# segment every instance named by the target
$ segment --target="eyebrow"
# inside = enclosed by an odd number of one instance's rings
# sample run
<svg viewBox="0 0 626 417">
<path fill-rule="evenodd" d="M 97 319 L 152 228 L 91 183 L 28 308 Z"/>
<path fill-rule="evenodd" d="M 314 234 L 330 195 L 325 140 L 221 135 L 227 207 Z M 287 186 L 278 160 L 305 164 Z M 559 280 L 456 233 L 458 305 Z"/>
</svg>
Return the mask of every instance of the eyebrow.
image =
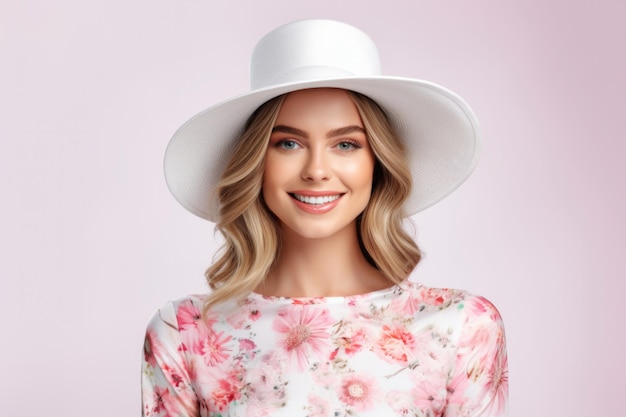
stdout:
<svg viewBox="0 0 626 417">
<path fill-rule="evenodd" d="M 358 132 L 365 134 L 366 133 L 364 128 L 360 126 L 356 125 L 351 125 L 329 131 L 326 135 L 327 138 L 330 138 L 347 134 Z M 308 133 L 300 129 L 284 125 L 278 125 L 273 127 L 272 133 L 276 132 L 280 132 L 297 135 L 301 137 L 307 138 L 309 137 Z"/>
<path fill-rule="evenodd" d="M 348 126 L 329 131 L 327 134 L 327 138 L 329 138 L 348 134 L 352 133 L 357 132 L 365 134 L 366 133 L 364 129 L 360 126 L 356 125 L 352 125 Z"/>
<path fill-rule="evenodd" d="M 277 132 L 281 132 L 285 133 L 292 134 L 306 138 L 308 138 L 309 135 L 304 131 L 293 127 L 282 125 L 273 126 L 272 133 Z"/>
</svg>

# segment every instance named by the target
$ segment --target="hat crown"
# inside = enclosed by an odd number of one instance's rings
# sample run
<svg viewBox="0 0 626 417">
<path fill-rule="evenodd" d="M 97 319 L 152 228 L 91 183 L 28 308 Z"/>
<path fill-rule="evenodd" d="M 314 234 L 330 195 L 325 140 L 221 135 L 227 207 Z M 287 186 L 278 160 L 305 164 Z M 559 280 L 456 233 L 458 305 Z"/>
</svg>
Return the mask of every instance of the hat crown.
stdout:
<svg viewBox="0 0 626 417">
<path fill-rule="evenodd" d="M 312 81 L 327 78 L 350 77 L 360 76 L 369 77 L 382 75 L 378 51 L 370 37 L 358 29 L 345 23 L 329 20 L 312 19 L 299 21 L 282 26 L 268 33 L 258 42 L 253 51 L 250 64 L 250 87 L 255 90 L 287 83 Z"/>
</svg>

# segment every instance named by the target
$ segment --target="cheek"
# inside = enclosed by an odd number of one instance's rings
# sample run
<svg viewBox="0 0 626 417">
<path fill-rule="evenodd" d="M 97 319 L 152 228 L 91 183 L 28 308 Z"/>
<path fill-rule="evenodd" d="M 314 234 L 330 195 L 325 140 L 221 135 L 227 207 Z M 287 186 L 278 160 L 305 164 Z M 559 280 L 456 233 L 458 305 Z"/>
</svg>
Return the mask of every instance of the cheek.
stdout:
<svg viewBox="0 0 626 417">
<path fill-rule="evenodd" d="M 274 179 L 276 175 L 271 163 L 265 163 L 262 181 L 262 194 L 266 197 L 272 188 L 275 180 Z"/>
<path fill-rule="evenodd" d="M 289 165 L 282 163 L 280 158 L 270 155 L 266 155 L 262 185 L 262 190 L 264 197 L 275 193 L 280 186 L 285 183 L 286 179 L 289 178 Z"/>
<path fill-rule="evenodd" d="M 372 159 L 364 159 L 362 160 L 354 161 L 342 164 L 340 169 L 343 173 L 344 178 L 348 179 L 356 187 L 366 187 L 370 188 L 373 180 L 374 165 Z"/>
</svg>

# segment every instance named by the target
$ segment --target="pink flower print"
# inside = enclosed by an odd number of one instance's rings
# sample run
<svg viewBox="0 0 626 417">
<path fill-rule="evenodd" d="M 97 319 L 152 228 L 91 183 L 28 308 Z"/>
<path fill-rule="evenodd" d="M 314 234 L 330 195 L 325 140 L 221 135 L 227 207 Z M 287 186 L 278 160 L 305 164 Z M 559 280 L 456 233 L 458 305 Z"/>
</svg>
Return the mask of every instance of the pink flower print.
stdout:
<svg viewBox="0 0 626 417">
<path fill-rule="evenodd" d="M 508 394 L 508 371 L 504 332 L 499 314 L 495 308 L 487 301 L 478 297 L 467 300 L 467 308 L 466 328 L 463 335 L 459 341 L 456 360 L 457 373 L 450 384 L 448 404 L 469 413 L 471 410 L 487 408 L 486 415 L 502 415 L 506 414 Z"/>
<path fill-rule="evenodd" d="M 257 299 L 247 298 L 242 301 L 243 306 L 246 306 L 245 310 L 247 313 L 251 321 L 255 321 L 262 316 L 261 311 L 266 304 Z"/>
<path fill-rule="evenodd" d="M 153 397 L 150 402 L 146 401 L 144 408 L 145 416 L 149 417 L 158 415 L 161 411 L 165 411 L 164 401 L 164 397 L 169 396 L 169 392 L 167 388 L 162 388 L 155 385 L 153 393 Z"/>
<path fill-rule="evenodd" d="M 349 330 L 344 332 L 341 337 L 338 338 L 336 342 L 344 351 L 348 356 L 353 356 L 362 349 L 366 341 L 366 334 L 364 329 L 359 329 L 355 331 Z"/>
<path fill-rule="evenodd" d="M 236 356 L 237 359 L 247 358 L 247 360 L 255 359 L 256 355 L 255 349 L 257 348 L 256 344 L 250 339 L 239 339 L 239 352 Z"/>
<path fill-rule="evenodd" d="M 320 308 L 302 305 L 290 305 L 278 312 L 278 316 L 273 323 L 273 329 L 280 333 L 279 344 L 291 359 L 296 361 L 299 370 L 305 369 L 309 360 L 312 356 L 317 358 L 329 356 L 330 351 L 329 334 L 329 330 L 333 324 L 333 319 L 330 315 L 327 309 Z"/>
<path fill-rule="evenodd" d="M 412 296 L 412 294 L 408 291 L 404 291 L 400 296 L 393 298 L 390 304 L 390 310 L 397 313 L 401 315 L 406 315 L 411 316 L 415 314 L 418 310 L 420 306 L 420 298 Z"/>
<path fill-rule="evenodd" d="M 157 386 L 153 392 L 153 398 L 150 402 L 151 406 L 148 404 L 145 405 L 145 413 L 146 417 L 158 416 L 159 415 L 171 416 L 178 415 L 183 412 L 182 406 L 176 398 L 177 397 L 171 395 L 170 391 L 165 387 L 162 388 Z"/>
<path fill-rule="evenodd" d="M 306 417 L 326 417 L 332 415 L 330 403 L 322 398 L 311 394 L 308 398 L 308 405 L 306 408 L 309 412 Z"/>
<path fill-rule="evenodd" d="M 408 331 L 404 328 L 399 326 L 394 326 L 392 327 L 385 325 L 377 345 L 379 351 L 385 359 L 394 361 L 401 364 L 407 364 L 416 347 L 416 342 L 413 334 Z"/>
<path fill-rule="evenodd" d="M 145 336 L 144 345 L 144 361 L 154 368 L 157 367 L 156 358 L 161 350 L 162 346 L 159 341 L 158 336 L 156 332 L 150 329 L 148 329 Z"/>
<path fill-rule="evenodd" d="M 168 381 L 172 386 L 179 387 L 182 385 L 184 386 L 184 381 L 182 377 L 177 373 L 176 368 L 176 367 L 173 368 L 167 365 L 168 364 L 163 364 L 161 368 L 163 373 L 167 379 Z"/>
<path fill-rule="evenodd" d="M 440 415 L 444 408 L 446 403 L 447 391 L 445 385 L 440 383 L 436 378 L 423 378 L 415 386 L 412 392 L 415 406 L 420 409 L 425 415 L 429 415 L 428 411 L 435 415 Z"/>
<path fill-rule="evenodd" d="M 198 323 L 201 319 L 201 314 L 199 310 L 191 301 L 187 299 L 182 302 L 179 306 L 177 314 L 177 319 L 179 324 L 179 328 L 181 331 L 195 329 Z"/>
<path fill-rule="evenodd" d="M 258 366 L 248 369 L 245 377 L 246 395 L 249 405 L 247 410 L 255 410 L 255 416 L 261 415 L 261 409 L 269 412 L 285 405 L 285 388 L 288 383 L 283 381 L 283 376 L 281 364 L 278 358 L 273 358 L 269 355 L 266 355 Z"/>
<path fill-rule="evenodd" d="M 173 386 L 180 387 L 183 382 L 184 382 L 182 377 L 178 374 L 173 371 L 171 371 L 170 374 L 170 378 Z"/>
<path fill-rule="evenodd" d="M 472 315 L 477 316 L 487 314 L 489 318 L 493 321 L 497 322 L 501 320 L 500 314 L 496 307 L 488 300 L 482 297 L 477 296 L 471 298 L 466 301 L 466 308 L 470 311 Z"/>
<path fill-rule="evenodd" d="M 429 288 L 425 288 L 421 291 L 422 299 L 422 303 L 429 306 L 441 306 L 446 302 L 449 297 L 449 289 Z"/>
<path fill-rule="evenodd" d="M 404 416 L 410 416 L 413 408 L 412 400 L 409 394 L 404 391 L 390 391 L 386 397 L 386 402 L 390 407 L 397 415 Z M 414 415 L 416 413 L 412 413 Z"/>
<path fill-rule="evenodd" d="M 225 345 L 232 340 L 232 336 L 223 334 L 225 332 L 211 332 L 207 338 L 205 338 L 200 347 L 201 352 L 200 352 L 204 359 L 205 364 L 209 366 L 214 366 L 225 361 L 229 356 L 231 349 Z"/>
<path fill-rule="evenodd" d="M 249 314 L 248 316 L 250 320 L 254 322 L 258 320 L 261 316 L 261 311 L 255 308 L 251 308 L 248 313 Z"/>
<path fill-rule="evenodd" d="M 226 379 L 221 379 L 218 384 L 218 388 L 212 391 L 211 395 L 211 399 L 216 408 L 220 411 L 224 411 L 227 407 L 232 401 L 240 399 L 241 396 L 239 384 L 234 381 Z"/>
<path fill-rule="evenodd" d="M 177 313 L 178 326 L 181 331 L 195 330 L 203 323 L 201 311 L 196 307 L 190 299 L 186 299 L 179 305 Z M 216 320 L 209 317 L 204 324 L 209 327 L 213 325 Z"/>
<path fill-rule="evenodd" d="M 234 329 L 238 329 L 249 328 L 251 322 L 255 322 L 261 317 L 261 313 L 256 303 L 249 300 L 244 300 L 232 315 L 228 316 L 226 320 Z"/>
<path fill-rule="evenodd" d="M 253 351 L 256 347 L 256 345 L 252 340 L 248 339 L 241 339 L 239 342 L 239 349 L 243 351 Z"/>
<path fill-rule="evenodd" d="M 324 304 L 326 301 L 324 297 L 307 297 L 305 298 L 294 298 L 291 300 L 291 304 L 294 305 L 307 305 Z"/>
<path fill-rule="evenodd" d="M 363 375 L 349 374 L 343 378 L 339 392 L 339 397 L 341 401 L 357 411 L 366 411 L 372 408 L 378 401 L 379 394 L 373 378 Z"/>
<path fill-rule="evenodd" d="M 508 401 L 509 390 L 508 387 L 508 361 L 504 346 L 502 343 L 499 353 L 487 371 L 486 380 L 484 387 L 484 395 L 494 397 L 489 403 L 488 410 L 491 410 L 486 414 L 493 415 L 505 415 Z"/>
</svg>

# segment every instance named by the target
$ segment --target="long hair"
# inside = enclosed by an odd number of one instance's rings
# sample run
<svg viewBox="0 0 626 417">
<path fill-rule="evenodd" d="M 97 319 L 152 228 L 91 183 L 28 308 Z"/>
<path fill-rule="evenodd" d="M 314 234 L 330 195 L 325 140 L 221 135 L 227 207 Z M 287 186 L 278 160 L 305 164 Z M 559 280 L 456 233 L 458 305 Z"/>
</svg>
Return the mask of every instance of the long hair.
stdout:
<svg viewBox="0 0 626 417">
<path fill-rule="evenodd" d="M 207 312 L 210 307 L 221 302 L 253 291 L 266 277 L 280 250 L 280 239 L 277 221 L 262 200 L 262 184 L 265 156 L 273 126 L 285 96 L 283 95 L 266 102 L 256 110 L 248 120 L 244 132 L 236 145 L 230 160 L 216 188 L 217 194 L 220 201 L 220 212 L 216 228 L 223 236 L 225 241 L 213 264 L 208 268 L 205 274 L 209 286 L 213 290 L 204 306 L 203 313 Z"/>
<path fill-rule="evenodd" d="M 395 132 L 388 117 L 378 104 L 362 94 L 350 92 L 364 125 L 368 141 L 376 159 L 372 192 L 369 203 L 359 219 L 359 241 L 367 259 L 391 281 L 396 284 L 405 280 L 421 259 L 421 253 L 416 243 L 405 230 L 402 223 L 406 215 L 403 207 L 412 190 L 412 177 L 406 158 L 406 148 Z"/>
<path fill-rule="evenodd" d="M 286 94 L 264 103 L 251 116 L 216 189 L 220 202 L 219 219 L 216 228 L 223 236 L 225 241 L 214 262 L 205 273 L 209 286 L 213 290 L 207 299 L 203 311 L 205 315 L 212 306 L 229 299 L 242 296 L 256 289 L 263 281 L 280 255 L 281 243 L 278 221 L 265 204 L 261 194 L 265 155 L 272 129 Z M 420 260 L 421 254 L 418 247 L 402 226 L 404 216 L 403 205 L 411 190 L 411 175 L 405 157 L 405 147 L 394 132 L 390 122 L 384 112 L 374 101 L 358 93 L 350 92 L 364 125 L 369 142 L 376 158 L 371 198 L 367 207 L 357 220 L 360 246 L 366 259 L 377 268 L 392 282 L 397 284 L 405 280 Z"/>
</svg>

